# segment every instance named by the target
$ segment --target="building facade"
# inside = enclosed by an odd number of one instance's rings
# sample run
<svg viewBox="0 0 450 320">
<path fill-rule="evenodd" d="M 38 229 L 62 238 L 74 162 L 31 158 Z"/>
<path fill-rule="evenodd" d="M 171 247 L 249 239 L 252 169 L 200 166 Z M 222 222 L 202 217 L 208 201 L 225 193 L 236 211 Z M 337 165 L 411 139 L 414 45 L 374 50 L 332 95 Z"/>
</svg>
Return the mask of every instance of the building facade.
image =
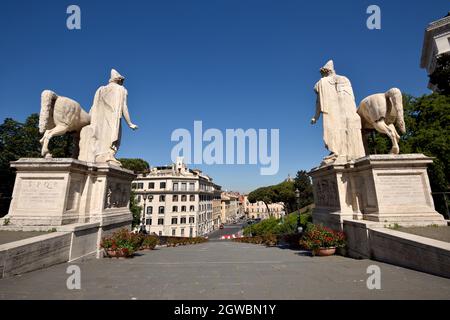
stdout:
<svg viewBox="0 0 450 320">
<path fill-rule="evenodd" d="M 230 223 L 236 221 L 239 217 L 239 196 L 232 192 L 222 192 L 221 197 L 221 217 L 222 223 Z"/>
<path fill-rule="evenodd" d="M 426 69 L 429 76 L 435 70 L 437 58 L 440 55 L 450 52 L 450 11 L 446 16 L 429 24 L 425 31 L 424 39 L 423 43 L 420 67 Z M 431 90 L 435 89 L 433 85 L 429 83 L 428 86 Z"/>
<path fill-rule="evenodd" d="M 176 163 L 171 165 L 151 168 L 149 172 L 138 175 L 136 179 L 132 184 L 132 188 L 136 196 L 138 204 L 142 207 L 141 223 L 148 232 L 164 236 L 193 237 L 206 235 L 214 229 L 213 202 L 216 189 L 221 187 L 213 183 L 211 178 L 200 171 L 189 169 L 183 162 L 182 158 L 178 158 Z"/>
<path fill-rule="evenodd" d="M 244 194 L 244 206 L 245 216 L 250 219 L 260 219 L 264 220 L 270 217 L 280 218 L 285 215 L 284 205 L 282 202 L 278 203 L 269 204 L 266 206 L 264 202 L 260 201 L 251 204 L 248 200 L 248 196 Z M 268 211 L 267 206 L 269 209 Z"/>
</svg>

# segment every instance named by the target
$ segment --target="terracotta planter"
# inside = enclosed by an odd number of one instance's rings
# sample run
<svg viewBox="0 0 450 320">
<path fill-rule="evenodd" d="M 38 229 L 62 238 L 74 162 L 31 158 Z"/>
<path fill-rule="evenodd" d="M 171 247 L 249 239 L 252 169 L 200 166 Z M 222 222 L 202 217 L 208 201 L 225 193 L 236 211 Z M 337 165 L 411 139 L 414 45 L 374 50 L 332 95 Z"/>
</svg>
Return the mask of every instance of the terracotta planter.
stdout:
<svg viewBox="0 0 450 320">
<path fill-rule="evenodd" d="M 123 258 L 129 258 L 133 256 L 133 254 L 125 254 L 125 252 L 123 250 L 119 249 L 114 250 L 110 249 L 105 249 L 105 251 L 108 257 Z"/>
<path fill-rule="evenodd" d="M 330 256 L 335 254 L 336 250 L 335 246 L 330 248 L 321 248 L 314 250 L 313 254 L 319 256 Z"/>
</svg>

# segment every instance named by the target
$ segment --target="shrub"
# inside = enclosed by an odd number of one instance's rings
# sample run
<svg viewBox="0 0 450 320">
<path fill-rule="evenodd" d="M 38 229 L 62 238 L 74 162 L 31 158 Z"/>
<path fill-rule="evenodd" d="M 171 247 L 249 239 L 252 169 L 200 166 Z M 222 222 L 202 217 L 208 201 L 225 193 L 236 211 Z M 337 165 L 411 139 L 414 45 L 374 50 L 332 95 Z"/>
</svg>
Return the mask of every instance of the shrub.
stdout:
<svg viewBox="0 0 450 320">
<path fill-rule="evenodd" d="M 267 234 L 262 237 L 263 239 L 263 243 L 268 246 L 275 246 L 278 242 L 277 236 L 273 234 Z"/>
<path fill-rule="evenodd" d="M 110 256 L 122 256 L 129 257 L 133 255 L 141 246 L 144 239 L 142 235 L 132 233 L 126 229 L 122 229 L 113 233 L 111 236 L 102 238 L 101 242 L 100 247 L 106 250 L 107 254 Z"/>
<path fill-rule="evenodd" d="M 300 241 L 299 242 L 300 246 L 308 250 L 314 251 L 321 248 L 325 248 L 336 247 L 337 248 L 345 246 L 345 236 L 343 232 L 334 231 L 329 228 L 325 227 L 321 225 L 317 225 L 310 223 L 307 228 Z"/>
<path fill-rule="evenodd" d="M 157 236 L 152 235 L 148 235 L 146 236 L 145 236 L 142 242 L 141 247 L 143 249 L 148 249 L 152 250 L 159 244 L 159 240 Z"/>
</svg>

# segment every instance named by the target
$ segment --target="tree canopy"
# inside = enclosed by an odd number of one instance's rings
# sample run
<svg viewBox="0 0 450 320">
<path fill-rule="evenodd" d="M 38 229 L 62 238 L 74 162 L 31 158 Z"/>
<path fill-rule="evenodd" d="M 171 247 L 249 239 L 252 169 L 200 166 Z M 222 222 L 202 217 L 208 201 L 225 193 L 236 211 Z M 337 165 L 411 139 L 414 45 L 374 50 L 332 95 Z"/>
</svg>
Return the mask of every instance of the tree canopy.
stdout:
<svg viewBox="0 0 450 320">
<path fill-rule="evenodd" d="M 142 159 L 138 158 L 119 158 L 121 159 L 117 159 L 122 163 L 122 167 L 126 169 L 134 171 L 136 173 L 140 173 L 149 170 L 150 167 L 148 162 Z"/>
<path fill-rule="evenodd" d="M 249 202 L 254 203 L 260 201 L 264 202 L 269 212 L 268 204 L 283 202 L 284 204 L 286 213 L 294 212 L 297 208 L 295 191 L 297 188 L 300 192 L 300 208 L 307 205 L 311 204 L 313 200 L 312 186 L 311 181 L 306 171 L 302 170 L 297 172 L 296 178 L 292 181 L 286 180 L 278 184 L 259 188 L 251 192 L 248 196 Z"/>
<path fill-rule="evenodd" d="M 432 83 L 437 87 L 436 92 L 442 94 L 446 95 L 450 95 L 450 53 L 441 54 L 437 59 L 436 63 L 436 67 L 433 73 L 429 76 L 431 85 Z"/>
</svg>

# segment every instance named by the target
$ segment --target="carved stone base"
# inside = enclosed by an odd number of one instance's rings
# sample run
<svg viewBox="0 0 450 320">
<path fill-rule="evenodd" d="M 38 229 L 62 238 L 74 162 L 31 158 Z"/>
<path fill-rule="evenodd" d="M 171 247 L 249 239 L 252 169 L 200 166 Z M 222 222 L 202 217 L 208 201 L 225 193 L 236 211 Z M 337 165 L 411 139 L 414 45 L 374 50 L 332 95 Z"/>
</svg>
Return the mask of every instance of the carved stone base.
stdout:
<svg viewBox="0 0 450 320">
<path fill-rule="evenodd" d="M 337 229 L 342 229 L 342 223 L 344 219 L 362 220 L 361 219 L 383 223 L 387 226 L 395 224 L 404 226 L 421 225 L 447 225 L 442 215 L 435 211 L 426 168 L 432 159 L 422 154 L 405 154 L 401 155 L 371 155 L 357 159 L 354 163 L 342 164 L 333 164 L 313 169 L 310 173 L 313 180 L 314 195 L 316 207 L 313 212 L 313 221 Z"/>
<path fill-rule="evenodd" d="M 121 225 L 130 224 L 132 218 L 129 208 L 129 202 L 131 187 L 131 181 L 136 177 L 131 171 L 103 163 L 92 163 L 71 159 L 55 159 L 23 158 L 10 164 L 17 170 L 17 174 L 9 213 L 2 220 L 7 220 L 10 227 L 27 227 L 28 231 L 32 227 L 46 227 L 59 226 L 77 223 L 87 223 L 100 222 L 100 226 L 105 225 Z"/>
</svg>

